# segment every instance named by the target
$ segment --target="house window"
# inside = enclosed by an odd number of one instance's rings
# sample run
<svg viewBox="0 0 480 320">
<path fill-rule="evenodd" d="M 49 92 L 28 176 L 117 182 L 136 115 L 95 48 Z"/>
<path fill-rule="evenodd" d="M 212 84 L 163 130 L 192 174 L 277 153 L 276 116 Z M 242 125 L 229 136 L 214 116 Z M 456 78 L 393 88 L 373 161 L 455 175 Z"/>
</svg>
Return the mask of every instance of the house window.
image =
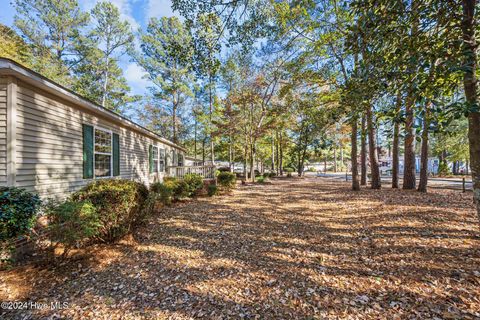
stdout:
<svg viewBox="0 0 480 320">
<path fill-rule="evenodd" d="M 95 177 L 108 177 L 112 176 L 112 132 L 98 128 L 95 128 L 94 141 L 94 161 Z"/>
<path fill-rule="evenodd" d="M 153 146 L 152 152 L 153 162 L 153 172 L 155 172 L 155 173 L 159 171 L 159 150 L 157 146 Z"/>
<path fill-rule="evenodd" d="M 183 156 L 182 154 L 178 154 L 178 166 L 184 166 L 184 161 Z"/>
<path fill-rule="evenodd" d="M 159 157 L 160 155 L 159 162 L 160 172 L 164 172 L 165 170 L 165 158 L 166 154 L 165 153 L 165 149 L 159 149 Z"/>
</svg>

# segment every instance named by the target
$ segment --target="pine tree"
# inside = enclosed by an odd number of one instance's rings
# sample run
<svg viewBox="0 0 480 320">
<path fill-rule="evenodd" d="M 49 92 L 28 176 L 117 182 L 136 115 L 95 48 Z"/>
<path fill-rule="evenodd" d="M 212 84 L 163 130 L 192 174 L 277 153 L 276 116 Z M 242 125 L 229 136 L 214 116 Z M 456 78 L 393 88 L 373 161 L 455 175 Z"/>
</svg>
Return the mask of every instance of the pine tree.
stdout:
<svg viewBox="0 0 480 320">
<path fill-rule="evenodd" d="M 191 36 L 187 27 L 176 17 L 167 18 L 167 16 L 160 19 L 152 18 L 149 23 L 146 32 L 141 34 L 141 53 L 136 53 L 135 58 L 138 63 L 148 73 L 148 78 L 154 85 L 151 89 L 156 104 L 161 105 L 171 116 L 170 126 L 171 130 L 167 136 L 175 142 L 179 142 L 179 137 L 178 130 L 180 123 L 179 113 L 181 108 L 185 106 L 186 100 L 194 95 L 191 87 L 193 82 L 192 71 L 193 46 Z"/>
</svg>

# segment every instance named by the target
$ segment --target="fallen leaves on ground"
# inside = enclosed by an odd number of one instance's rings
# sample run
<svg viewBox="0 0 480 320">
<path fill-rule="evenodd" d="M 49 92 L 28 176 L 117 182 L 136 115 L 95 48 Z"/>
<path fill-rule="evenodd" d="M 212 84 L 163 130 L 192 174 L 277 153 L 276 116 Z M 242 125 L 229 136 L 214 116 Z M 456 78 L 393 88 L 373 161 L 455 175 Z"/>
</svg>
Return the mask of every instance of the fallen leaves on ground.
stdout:
<svg viewBox="0 0 480 320">
<path fill-rule="evenodd" d="M 132 238 L 113 245 L 94 246 L 81 260 L 71 260 L 60 266 L 25 266 L 0 273 L 0 300 L 5 301 L 68 302 L 68 308 L 62 309 L 0 311 L 1 318 L 40 318 L 141 319 L 145 318 L 174 319 L 222 319 L 235 318 L 258 319 L 298 319 L 313 318 L 348 319 L 480 319 L 480 234 L 470 194 L 453 191 L 433 191 L 427 195 L 412 191 L 386 189 L 379 191 L 364 189 L 359 192 L 350 192 L 348 184 L 323 178 L 273 180 L 272 184 L 242 186 L 231 195 L 183 203 L 164 209 L 153 217 L 148 225 L 136 230 Z"/>
</svg>

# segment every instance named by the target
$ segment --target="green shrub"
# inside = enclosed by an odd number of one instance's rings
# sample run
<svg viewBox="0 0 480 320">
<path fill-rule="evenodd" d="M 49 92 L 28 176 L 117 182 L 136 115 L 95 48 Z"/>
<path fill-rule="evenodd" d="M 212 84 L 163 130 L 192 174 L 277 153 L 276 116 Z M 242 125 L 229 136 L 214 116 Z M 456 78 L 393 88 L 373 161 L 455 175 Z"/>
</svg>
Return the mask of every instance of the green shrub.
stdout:
<svg viewBox="0 0 480 320">
<path fill-rule="evenodd" d="M 67 255 L 70 249 L 81 245 L 90 239 L 98 235 L 102 226 L 102 223 L 93 204 L 87 200 L 76 202 L 69 200 L 62 203 L 52 203 L 47 206 L 46 211 L 49 222 L 48 228 L 49 228 L 51 240 L 57 244 L 63 244 L 64 248 L 63 255 Z"/>
<path fill-rule="evenodd" d="M 190 197 L 189 186 L 184 180 L 179 180 L 175 189 L 174 190 L 174 198 L 177 200 L 184 198 Z"/>
<path fill-rule="evenodd" d="M 200 190 L 203 188 L 203 179 L 201 175 L 193 173 L 189 173 L 191 174 L 186 174 L 183 180 L 187 185 L 187 189 L 189 194 L 189 196 L 195 196 L 198 192 Z"/>
<path fill-rule="evenodd" d="M 264 183 L 269 179 L 264 176 L 260 176 L 256 178 L 256 182 L 259 183 Z"/>
<path fill-rule="evenodd" d="M 179 181 L 178 180 L 177 178 L 173 177 L 164 177 L 163 180 L 164 183 L 175 182 Z"/>
<path fill-rule="evenodd" d="M 14 187 L 0 187 L 0 241 L 12 239 L 27 234 L 34 225 L 37 211 L 41 205 L 41 201 L 37 195 L 30 193 L 23 189 Z"/>
<path fill-rule="evenodd" d="M 166 184 L 167 183 L 161 183 L 160 182 L 152 184 L 151 189 L 152 192 L 158 195 L 158 200 L 159 200 L 165 205 L 170 205 L 172 201 L 173 195 L 173 189 Z"/>
<path fill-rule="evenodd" d="M 269 177 L 271 178 L 276 176 L 276 173 L 274 172 L 270 172 L 268 176 Z"/>
<path fill-rule="evenodd" d="M 98 238 L 104 241 L 112 241 L 128 233 L 132 225 L 143 220 L 145 202 L 148 196 L 148 190 L 143 184 L 129 180 L 111 179 L 100 180 L 88 185 L 72 195 L 72 200 L 78 202 L 87 200 L 91 202 L 100 218 L 102 225 Z"/>
<path fill-rule="evenodd" d="M 160 198 L 158 194 L 154 192 L 150 192 L 144 204 L 140 215 L 136 222 L 141 223 L 146 221 L 153 213 L 155 209 L 156 204 L 159 200 Z"/>
<path fill-rule="evenodd" d="M 183 180 L 179 180 L 173 177 L 168 177 L 164 178 L 164 184 L 166 187 L 171 189 L 173 193 L 173 197 L 175 200 L 179 200 L 179 199 L 188 197 L 189 195 L 189 188 L 188 184 L 184 181 Z"/>
<path fill-rule="evenodd" d="M 236 181 L 236 176 L 234 173 L 228 172 L 220 172 L 217 177 L 217 181 L 219 185 L 221 188 L 226 190 L 230 190 L 235 187 Z"/>
<path fill-rule="evenodd" d="M 218 194 L 218 189 L 217 185 L 213 184 L 209 184 L 211 185 L 208 185 L 208 190 L 207 188 L 208 196 L 212 197 Z"/>
</svg>

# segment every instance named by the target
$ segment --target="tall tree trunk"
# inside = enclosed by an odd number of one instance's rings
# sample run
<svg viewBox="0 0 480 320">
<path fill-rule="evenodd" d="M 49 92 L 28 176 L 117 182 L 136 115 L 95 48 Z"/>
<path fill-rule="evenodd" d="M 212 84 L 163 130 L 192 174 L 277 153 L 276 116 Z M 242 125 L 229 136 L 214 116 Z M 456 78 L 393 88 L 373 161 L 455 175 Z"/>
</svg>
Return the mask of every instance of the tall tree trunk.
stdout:
<svg viewBox="0 0 480 320">
<path fill-rule="evenodd" d="M 244 154 L 244 173 L 245 181 L 248 181 L 248 173 L 247 169 L 248 163 L 248 137 L 245 133 L 245 137 Z"/>
<path fill-rule="evenodd" d="M 398 119 L 401 107 L 401 92 L 399 91 L 396 98 L 396 109 L 394 123 L 392 153 L 392 188 L 399 188 L 399 130 L 400 124 Z"/>
<path fill-rule="evenodd" d="M 194 157 L 196 163 L 197 161 L 197 120 L 195 115 L 194 130 Z"/>
<path fill-rule="evenodd" d="M 255 141 L 252 141 L 251 145 L 250 146 L 250 173 L 251 181 L 254 182 L 255 182 L 255 162 L 256 154 Z"/>
<path fill-rule="evenodd" d="M 104 80 L 102 94 L 102 107 L 106 108 L 106 102 L 108 83 L 108 58 L 106 64 L 106 69 L 104 75 Z"/>
<path fill-rule="evenodd" d="M 175 143 L 177 143 L 177 128 L 176 124 L 177 120 L 176 118 L 177 114 L 177 107 L 175 101 L 172 108 L 172 141 Z"/>
<path fill-rule="evenodd" d="M 337 147 L 335 144 L 334 149 L 334 156 L 333 156 L 334 158 L 333 163 L 334 171 L 336 174 L 337 170 L 337 151 L 336 147 Z"/>
<path fill-rule="evenodd" d="M 351 145 L 351 160 L 352 170 L 351 168 L 352 176 L 352 190 L 356 190 L 354 191 L 360 190 L 360 187 L 358 173 L 357 150 L 358 118 L 359 117 L 355 114 L 352 119 Z"/>
<path fill-rule="evenodd" d="M 277 130 L 276 132 L 276 140 L 275 138 L 276 144 L 276 160 L 277 158 L 276 167 L 276 175 L 279 175 L 280 173 L 280 168 L 279 151 L 279 135 Z"/>
<path fill-rule="evenodd" d="M 421 156 L 421 161 L 420 178 L 419 182 L 418 191 L 423 192 L 427 192 L 428 174 L 428 139 L 429 117 L 429 101 L 425 105 L 425 109 L 423 121 L 422 137 Z"/>
<path fill-rule="evenodd" d="M 233 169 L 233 139 L 231 133 L 229 136 L 229 171 L 231 172 L 235 171 Z"/>
<path fill-rule="evenodd" d="M 415 93 L 415 89 L 413 83 L 410 83 L 410 86 L 408 90 L 405 106 L 406 119 L 405 120 L 405 129 L 404 152 L 404 164 L 403 185 L 403 189 L 415 189 L 416 185 L 416 166 L 414 144 L 415 140 L 414 121 Z M 413 18 L 410 35 L 411 38 L 416 37 L 418 30 L 419 23 L 418 12 L 418 8 L 419 0 L 412 0 L 412 5 L 411 14 Z M 410 56 L 415 57 L 416 53 L 414 48 L 411 48 Z M 408 72 L 412 74 L 415 68 L 409 65 Z"/>
<path fill-rule="evenodd" d="M 210 146 L 211 160 L 213 166 L 215 162 L 214 148 L 213 129 L 213 103 L 212 84 L 213 82 L 211 77 L 210 76 L 209 91 L 209 105 L 210 135 Z"/>
<path fill-rule="evenodd" d="M 405 132 L 404 149 L 404 162 L 403 185 L 403 189 L 415 189 L 416 185 L 416 166 L 415 159 L 414 142 L 415 138 L 414 129 L 414 110 L 413 112 L 414 104 L 414 100 L 413 93 L 409 93 L 409 96 L 407 97 L 406 110 Z"/>
<path fill-rule="evenodd" d="M 360 184 L 362 185 L 366 185 L 367 183 L 367 154 L 366 133 L 366 119 L 365 114 L 362 114 L 361 125 L 361 180 Z"/>
<path fill-rule="evenodd" d="M 478 109 L 476 71 L 477 73 L 477 47 L 475 31 L 477 27 L 477 23 L 475 19 L 475 12 L 476 0 L 462 0 L 463 13 L 462 26 L 464 49 L 464 63 L 466 67 L 464 72 L 464 88 L 467 104 L 471 107 L 477 107 L 468 114 L 469 128 L 470 165 L 472 176 L 474 200 L 477 207 L 477 213 L 480 220 L 480 113 Z"/>
<path fill-rule="evenodd" d="M 366 109 L 366 114 L 367 126 L 369 145 L 369 153 L 371 173 L 371 189 L 381 189 L 381 182 L 379 168 L 377 152 L 376 141 L 376 132 L 374 124 L 372 108 L 371 104 L 369 104 Z"/>
<path fill-rule="evenodd" d="M 345 168 L 344 161 L 344 152 L 343 145 L 341 142 L 340 147 L 340 170 L 343 171 L 344 166 Z"/>
<path fill-rule="evenodd" d="M 299 152 L 299 160 L 298 171 L 298 175 L 300 178 L 303 174 L 304 170 L 304 165 L 306 156 L 307 148 L 307 144 L 305 144 L 302 148 L 301 152 Z"/>
<path fill-rule="evenodd" d="M 284 173 L 283 170 L 283 133 L 280 130 L 279 152 L 280 152 L 279 162 L 280 174 L 282 177 Z"/>
<path fill-rule="evenodd" d="M 274 172 L 275 170 L 275 137 L 272 133 L 271 153 L 272 151 L 271 160 L 271 172 Z"/>
<path fill-rule="evenodd" d="M 206 142 L 206 138 L 205 136 L 202 140 L 202 165 L 205 165 L 206 153 L 205 146 Z"/>
</svg>

